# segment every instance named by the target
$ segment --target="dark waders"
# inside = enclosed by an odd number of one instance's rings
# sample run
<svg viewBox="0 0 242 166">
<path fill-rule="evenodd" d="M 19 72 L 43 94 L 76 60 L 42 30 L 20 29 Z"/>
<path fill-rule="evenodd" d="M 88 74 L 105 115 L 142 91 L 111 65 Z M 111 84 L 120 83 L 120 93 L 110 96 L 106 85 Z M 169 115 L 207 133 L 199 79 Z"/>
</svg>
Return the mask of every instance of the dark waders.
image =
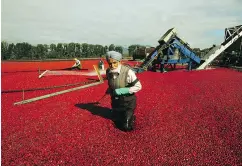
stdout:
<svg viewBox="0 0 242 166">
<path fill-rule="evenodd" d="M 134 127 L 135 116 L 134 115 L 134 111 L 136 107 L 136 97 L 133 93 L 132 95 L 122 96 L 117 97 L 111 96 L 111 102 L 114 121 L 117 127 L 122 129 L 126 131 L 129 131 L 133 129 Z"/>
</svg>

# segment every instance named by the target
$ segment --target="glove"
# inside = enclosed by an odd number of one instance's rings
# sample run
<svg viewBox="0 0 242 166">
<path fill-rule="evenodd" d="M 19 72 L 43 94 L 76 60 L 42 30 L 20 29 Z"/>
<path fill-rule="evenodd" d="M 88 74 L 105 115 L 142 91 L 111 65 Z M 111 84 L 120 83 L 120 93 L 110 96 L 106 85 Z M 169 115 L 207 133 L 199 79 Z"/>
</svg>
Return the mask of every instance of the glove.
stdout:
<svg viewBox="0 0 242 166">
<path fill-rule="evenodd" d="M 129 94 L 129 88 L 118 88 L 120 89 L 115 89 L 115 94 L 118 95 L 122 95 Z"/>
</svg>

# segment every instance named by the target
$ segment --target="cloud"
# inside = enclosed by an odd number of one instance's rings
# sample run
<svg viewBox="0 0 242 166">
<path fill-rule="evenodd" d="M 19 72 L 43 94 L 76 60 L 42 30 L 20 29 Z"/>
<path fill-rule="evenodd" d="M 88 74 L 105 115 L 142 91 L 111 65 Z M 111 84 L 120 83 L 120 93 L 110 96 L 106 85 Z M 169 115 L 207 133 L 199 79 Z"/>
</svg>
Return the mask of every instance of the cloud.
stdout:
<svg viewBox="0 0 242 166">
<path fill-rule="evenodd" d="M 156 46 L 160 37 L 170 28 L 176 27 L 179 36 L 181 37 L 193 47 L 198 47 L 203 48 L 211 46 L 213 44 L 220 44 L 224 38 L 223 32 L 225 28 L 242 24 L 242 12 L 241 8 L 242 4 L 242 0 L 206 0 L 202 1 L 186 0 L 181 1 L 179 0 L 168 1 L 160 0 L 152 0 L 148 1 L 142 0 L 125 0 L 119 1 L 105 0 L 101 1 L 91 0 L 72 0 L 68 1 L 62 0 L 43 0 L 39 1 L 25 0 L 2 0 L 2 40 L 17 42 L 26 41 L 33 44 L 42 43 L 75 42 L 108 45 L 112 43 L 118 45 L 143 44 Z"/>
</svg>

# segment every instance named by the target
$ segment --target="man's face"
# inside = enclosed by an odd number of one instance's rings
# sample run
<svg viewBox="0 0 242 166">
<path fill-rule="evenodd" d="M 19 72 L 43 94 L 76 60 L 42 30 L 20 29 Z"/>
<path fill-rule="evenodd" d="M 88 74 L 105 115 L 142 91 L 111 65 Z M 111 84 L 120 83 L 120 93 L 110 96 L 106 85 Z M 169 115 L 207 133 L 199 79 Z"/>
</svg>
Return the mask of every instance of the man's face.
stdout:
<svg viewBox="0 0 242 166">
<path fill-rule="evenodd" d="M 108 63 L 111 70 L 118 68 L 118 67 L 120 63 L 120 62 L 111 58 L 108 60 Z"/>
</svg>

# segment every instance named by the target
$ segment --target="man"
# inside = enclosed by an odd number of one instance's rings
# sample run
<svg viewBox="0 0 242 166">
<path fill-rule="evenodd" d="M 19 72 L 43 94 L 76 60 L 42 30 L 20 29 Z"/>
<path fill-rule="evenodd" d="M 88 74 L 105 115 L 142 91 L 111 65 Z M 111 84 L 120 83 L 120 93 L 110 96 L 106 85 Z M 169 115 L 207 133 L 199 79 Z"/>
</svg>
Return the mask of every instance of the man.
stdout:
<svg viewBox="0 0 242 166">
<path fill-rule="evenodd" d="M 79 61 L 76 57 L 74 60 L 75 60 L 75 64 L 73 65 L 71 69 L 76 69 L 81 70 L 82 66 L 81 65 L 80 59 Z"/>
<path fill-rule="evenodd" d="M 130 131 L 133 130 L 134 121 L 135 121 L 134 111 L 136 107 L 136 98 L 135 93 L 139 91 L 142 87 L 140 82 L 133 71 L 127 66 L 121 64 L 122 55 L 118 52 L 114 51 L 108 51 L 107 54 L 106 59 L 108 63 L 109 67 L 106 71 L 106 74 L 108 82 L 108 86 L 109 86 L 106 93 L 109 93 L 111 97 L 112 112 L 114 116 L 116 125 L 119 126 L 126 131 Z"/>
<path fill-rule="evenodd" d="M 100 70 L 104 70 L 104 62 L 102 60 L 101 58 L 98 64 L 98 66 Z"/>
</svg>

